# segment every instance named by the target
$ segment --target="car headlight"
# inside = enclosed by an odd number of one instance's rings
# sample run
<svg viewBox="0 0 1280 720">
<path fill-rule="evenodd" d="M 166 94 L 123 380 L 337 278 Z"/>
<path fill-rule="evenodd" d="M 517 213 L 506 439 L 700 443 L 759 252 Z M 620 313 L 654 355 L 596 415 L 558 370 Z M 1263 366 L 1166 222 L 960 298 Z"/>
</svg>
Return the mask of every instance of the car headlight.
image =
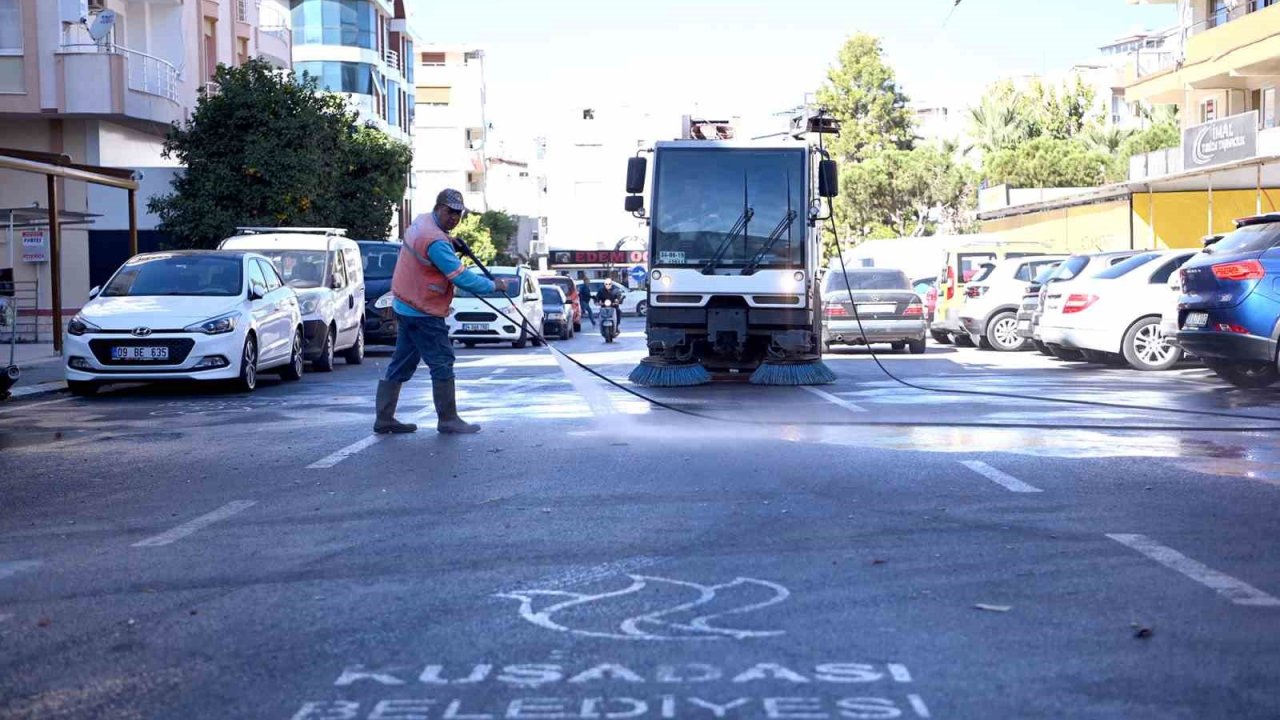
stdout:
<svg viewBox="0 0 1280 720">
<path fill-rule="evenodd" d="M 84 319 L 82 315 L 78 314 L 69 321 L 67 328 L 67 333 L 74 336 L 80 336 L 90 332 L 95 332 L 102 329 Z"/>
<path fill-rule="evenodd" d="M 553 320 L 560 320 L 564 318 L 564 314 L 559 312 L 551 312 L 547 314 L 547 318 Z"/>
<path fill-rule="evenodd" d="M 316 297 L 303 299 L 300 304 L 300 313 L 305 315 L 315 313 L 321 300 Z"/>
<path fill-rule="evenodd" d="M 395 299 L 393 294 L 391 292 L 387 292 L 377 299 L 374 304 L 374 309 L 384 309 L 391 308 Z"/>
<path fill-rule="evenodd" d="M 201 333 L 211 335 L 223 334 L 231 332 L 235 329 L 239 314 L 233 312 L 190 325 L 183 329 L 186 332 Z"/>
</svg>

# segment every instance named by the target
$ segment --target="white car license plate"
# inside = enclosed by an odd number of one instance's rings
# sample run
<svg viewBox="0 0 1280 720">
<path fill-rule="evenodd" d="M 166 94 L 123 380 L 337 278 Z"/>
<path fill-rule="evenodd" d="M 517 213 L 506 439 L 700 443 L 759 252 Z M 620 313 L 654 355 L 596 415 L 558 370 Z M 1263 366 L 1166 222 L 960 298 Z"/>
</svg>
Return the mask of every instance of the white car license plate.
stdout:
<svg viewBox="0 0 1280 720">
<path fill-rule="evenodd" d="M 162 346 L 113 346 L 112 351 L 112 360 L 152 361 L 163 361 L 169 359 L 169 348 Z"/>
<path fill-rule="evenodd" d="M 480 332 L 488 329 L 487 325 L 482 323 L 462 323 L 462 332 Z"/>
<path fill-rule="evenodd" d="M 1193 328 L 1197 328 L 1204 327 L 1208 321 L 1208 314 L 1205 312 L 1191 312 L 1186 315 L 1184 323 L 1184 327 Z"/>
<path fill-rule="evenodd" d="M 859 314 L 868 314 L 891 313 L 896 310 L 896 304 L 882 304 L 857 304 L 857 310 Z"/>
</svg>

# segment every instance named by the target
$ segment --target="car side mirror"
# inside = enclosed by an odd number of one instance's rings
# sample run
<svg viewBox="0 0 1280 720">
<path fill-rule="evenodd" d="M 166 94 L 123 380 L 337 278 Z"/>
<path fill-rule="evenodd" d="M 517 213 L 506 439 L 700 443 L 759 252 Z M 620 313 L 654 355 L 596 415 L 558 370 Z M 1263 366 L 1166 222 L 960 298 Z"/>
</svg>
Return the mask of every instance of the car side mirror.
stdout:
<svg viewBox="0 0 1280 720">
<path fill-rule="evenodd" d="M 531 294 L 526 294 L 524 299 L 527 301 L 534 302 L 538 301 L 541 297 L 540 295 L 529 293 Z"/>
<path fill-rule="evenodd" d="M 250 288 L 248 297 L 251 301 L 265 298 L 266 290 L 262 285 L 257 284 L 253 284 Z"/>
<path fill-rule="evenodd" d="M 642 193 L 644 189 L 647 172 L 647 159 L 643 157 L 633 157 L 628 159 L 626 186 L 626 192 L 633 195 Z"/>
<path fill-rule="evenodd" d="M 331 280 L 329 285 L 330 289 L 337 290 L 342 289 L 344 285 L 340 277 L 334 276 Z"/>
<path fill-rule="evenodd" d="M 90 289 L 88 295 L 89 299 L 94 299 L 100 294 L 101 290 L 101 286 L 95 286 Z"/>
<path fill-rule="evenodd" d="M 825 159 L 819 162 L 819 195 L 824 198 L 835 198 L 838 194 L 838 167 L 836 161 Z"/>
<path fill-rule="evenodd" d="M 635 213 L 643 211 L 644 207 L 644 200 L 643 196 L 637 195 L 630 195 L 625 198 L 625 202 L 624 206 L 626 211 L 630 213 Z"/>
</svg>

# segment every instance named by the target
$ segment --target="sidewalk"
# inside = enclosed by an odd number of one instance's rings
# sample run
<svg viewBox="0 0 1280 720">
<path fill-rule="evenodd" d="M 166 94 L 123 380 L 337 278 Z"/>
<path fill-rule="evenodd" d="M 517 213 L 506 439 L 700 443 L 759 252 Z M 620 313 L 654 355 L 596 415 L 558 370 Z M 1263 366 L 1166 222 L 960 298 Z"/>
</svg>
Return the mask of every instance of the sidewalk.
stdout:
<svg viewBox="0 0 1280 720">
<path fill-rule="evenodd" d="M 11 397 L 15 399 L 65 389 L 64 375 L 60 356 L 55 352 L 51 343 L 19 343 L 14 348 L 14 362 L 21 370 L 21 376 L 15 385 L 10 389 Z M 10 358 L 10 345 L 4 342 L 0 347 L 0 366 L 8 367 Z"/>
</svg>

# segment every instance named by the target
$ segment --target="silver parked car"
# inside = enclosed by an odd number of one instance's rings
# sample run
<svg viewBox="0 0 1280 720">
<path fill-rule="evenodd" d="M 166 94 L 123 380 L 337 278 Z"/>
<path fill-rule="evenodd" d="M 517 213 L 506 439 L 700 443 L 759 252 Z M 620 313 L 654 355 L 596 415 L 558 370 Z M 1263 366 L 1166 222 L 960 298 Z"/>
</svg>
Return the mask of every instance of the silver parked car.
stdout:
<svg viewBox="0 0 1280 720">
<path fill-rule="evenodd" d="M 923 302 L 904 273 L 898 270 L 877 268 L 851 268 L 845 273 L 834 267 L 824 276 L 822 289 L 823 311 L 823 341 L 826 348 L 836 345 L 867 345 L 873 343 L 888 343 L 897 351 L 908 347 L 913 354 L 925 353 L 927 328 Z"/>
</svg>

